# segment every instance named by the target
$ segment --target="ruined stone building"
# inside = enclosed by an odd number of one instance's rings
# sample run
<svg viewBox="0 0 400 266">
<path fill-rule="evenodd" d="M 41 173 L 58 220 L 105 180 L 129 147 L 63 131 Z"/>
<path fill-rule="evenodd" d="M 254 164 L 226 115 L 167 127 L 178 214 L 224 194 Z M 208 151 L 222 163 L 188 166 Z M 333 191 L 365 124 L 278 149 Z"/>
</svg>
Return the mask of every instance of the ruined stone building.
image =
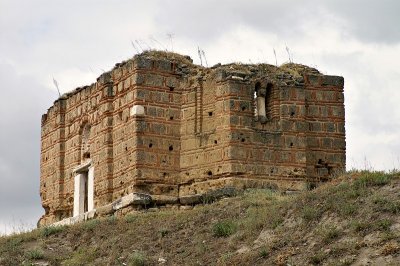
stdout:
<svg viewBox="0 0 400 266">
<path fill-rule="evenodd" d="M 101 75 L 94 84 L 76 89 L 60 97 L 42 117 L 40 196 L 45 213 L 39 221 L 40 225 L 50 224 L 68 217 L 77 216 L 110 204 L 133 193 L 147 194 L 155 204 L 189 204 L 193 198 L 209 191 L 230 187 L 241 189 L 249 187 L 271 187 L 293 190 L 303 189 L 306 185 L 329 179 L 334 172 L 345 168 L 345 126 L 343 84 L 343 77 L 323 75 L 314 68 L 292 63 L 277 67 L 265 64 L 253 65 L 240 64 L 216 65 L 210 68 L 194 65 L 189 57 L 171 53 L 151 51 L 143 53 L 115 66 L 112 70 Z"/>
</svg>

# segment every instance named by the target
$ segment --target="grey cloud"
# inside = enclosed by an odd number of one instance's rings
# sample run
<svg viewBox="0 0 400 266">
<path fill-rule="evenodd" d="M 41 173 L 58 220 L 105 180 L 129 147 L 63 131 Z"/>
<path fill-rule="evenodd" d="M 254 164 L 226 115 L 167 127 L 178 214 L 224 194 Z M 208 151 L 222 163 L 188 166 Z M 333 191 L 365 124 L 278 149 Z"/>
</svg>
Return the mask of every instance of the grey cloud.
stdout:
<svg viewBox="0 0 400 266">
<path fill-rule="evenodd" d="M 301 20 L 308 19 L 305 15 L 308 4 L 302 4 L 297 1 L 263 1 L 259 0 L 251 1 L 247 1 L 243 0 L 235 1 L 222 0 L 217 2 L 209 0 L 201 1 L 170 1 L 161 1 L 163 13 L 168 15 L 157 16 L 156 19 L 165 31 L 175 33 L 186 38 L 190 38 L 199 42 L 212 41 L 238 25 L 248 25 L 259 30 L 272 32 L 286 36 L 296 33 L 299 29 Z"/>
<path fill-rule="evenodd" d="M 7 223 L 12 223 L 13 217 L 17 217 L 25 222 L 33 223 L 39 217 L 42 212 L 39 196 L 39 167 L 40 145 L 40 121 L 41 115 L 51 103 L 52 99 L 55 99 L 55 94 L 38 85 L 34 79 L 18 75 L 11 65 L 0 62 L 0 79 L 2 83 L 2 90 L 0 110 L 0 123 L 1 127 L 0 134 L 0 177 L 2 184 L 0 187 L 0 208 L 2 211 L 0 215 L 0 221 Z"/>
<path fill-rule="evenodd" d="M 397 104 L 399 94 L 398 89 L 398 85 L 400 82 L 400 77 L 392 74 L 397 72 L 388 66 L 381 66 L 381 71 L 377 72 L 371 65 L 374 61 L 370 62 L 367 54 L 358 53 L 340 54 L 335 53 L 333 54 L 327 54 L 322 57 L 321 62 L 326 66 L 333 68 L 335 72 L 334 74 L 345 76 L 345 90 L 346 118 L 347 126 L 361 130 L 361 134 L 373 135 L 381 132 L 390 132 L 400 135 L 400 109 L 394 108 Z"/>
<path fill-rule="evenodd" d="M 319 35 L 311 30 L 327 28 L 342 33 L 343 37 L 360 40 L 360 47 L 367 42 L 392 44 L 400 41 L 400 31 L 396 30 L 400 20 L 398 13 L 400 2 L 392 0 L 372 1 L 317 0 L 301 1 L 277 0 L 196 1 L 191 0 L 115 1 L 57 1 L 39 0 L 35 1 L 3 0 L 0 5 L 0 76 L 1 86 L 0 123 L 0 210 L 0 222 L 13 217 L 35 221 L 42 212 L 40 205 L 39 192 L 40 115 L 50 106 L 57 95 L 48 91 L 35 80 L 51 80 L 53 74 L 70 68 L 93 69 L 97 74 L 101 67 L 106 70 L 134 53 L 130 40 L 145 39 L 151 34 L 165 45 L 169 46 L 165 33 L 174 33 L 176 41 L 185 40 L 187 45 L 212 47 L 221 36 L 241 26 L 257 30 L 261 34 L 270 33 L 281 42 L 295 43 L 299 41 L 307 45 L 306 37 L 318 39 Z M 376 154 L 373 160 L 381 162 L 385 152 L 398 154 L 399 144 L 385 145 L 383 140 L 377 139 L 376 143 L 365 148 L 363 140 L 374 134 L 394 133 L 399 135 L 399 111 L 395 110 L 395 99 L 382 100 L 367 94 L 379 88 L 382 94 L 389 98 L 395 88 L 393 84 L 399 84 L 398 73 L 386 79 L 367 66 L 364 53 L 368 50 L 355 49 L 358 54 L 350 54 L 346 51 L 338 51 L 333 47 L 316 47 L 317 54 L 323 52 L 327 56 L 318 59 L 318 68 L 328 68 L 331 74 L 344 75 L 346 82 L 345 86 L 349 157 L 360 154 Z M 221 47 L 214 47 L 215 53 L 229 48 L 229 43 L 223 43 Z M 298 46 L 295 54 L 307 53 Z M 229 37 L 228 41 L 235 42 L 234 37 Z M 318 27 L 321 23 L 328 27 Z M 247 48 L 243 43 L 243 51 Z"/>
<path fill-rule="evenodd" d="M 400 143 L 397 136 L 400 136 L 400 110 L 397 106 L 400 95 L 398 91 L 398 85 L 400 82 L 400 77 L 397 72 L 396 63 L 387 62 L 387 64 L 381 64 L 386 61 L 385 58 L 378 59 L 379 53 L 370 54 L 358 51 L 351 53 L 344 51 L 335 51 L 323 54 L 320 59 L 320 63 L 326 68 L 330 69 L 331 74 L 343 75 L 345 79 L 346 136 L 347 148 L 347 168 L 370 168 L 377 170 L 400 168 L 399 152 L 400 148 Z M 396 54 L 395 50 L 385 48 L 386 58 L 388 58 L 388 51 L 395 56 Z"/>
<path fill-rule="evenodd" d="M 116 1 L 111 4 L 109 1 L 56 1 L 38 0 L 38 1 L 25 1 L 21 10 L 21 4 L 11 2 L 3 8 L 0 20 L 0 58 L 7 58 L 11 61 L 19 64 L 18 73 L 24 73 L 28 72 L 37 74 L 48 73 L 50 81 L 53 74 L 68 68 L 92 69 L 96 73 L 100 74 L 102 69 L 108 70 L 115 63 L 126 59 L 127 55 L 132 56 L 134 51 L 129 40 L 143 38 L 154 31 L 153 17 L 146 15 L 157 9 L 151 1 L 142 2 L 138 3 L 134 1 Z"/>
<path fill-rule="evenodd" d="M 241 24 L 246 25 L 264 32 L 271 32 L 286 40 L 290 40 L 300 37 L 312 27 L 321 23 L 330 23 L 335 27 L 340 27 L 340 31 L 347 37 L 351 35 L 363 41 L 382 43 L 392 43 L 400 41 L 400 32 L 397 28 L 400 23 L 400 17 L 397 12 L 400 8 L 400 2 L 395 0 L 369 1 L 355 0 L 351 1 L 339 0 L 319 1 L 315 0 L 301 1 L 291 1 L 287 0 L 275 1 L 265 1 L 259 0 L 249 1 L 241 0 L 233 1 L 223 0 L 215 2 L 210 0 L 198 1 L 191 0 L 187 1 L 174 1 L 170 0 L 160 2 L 163 12 L 156 19 L 164 31 L 172 32 L 200 42 L 212 41 L 225 32 Z M 338 25 L 336 19 L 341 19 L 344 24 Z"/>
<path fill-rule="evenodd" d="M 326 8 L 348 22 L 349 31 L 360 40 L 375 43 L 396 43 L 400 42 L 400 32 L 398 29 L 400 22 L 399 9 L 400 11 L 400 2 L 396 0 L 365 1 L 361 0 L 346 1 L 345 0 L 336 0 L 326 2 Z"/>
</svg>

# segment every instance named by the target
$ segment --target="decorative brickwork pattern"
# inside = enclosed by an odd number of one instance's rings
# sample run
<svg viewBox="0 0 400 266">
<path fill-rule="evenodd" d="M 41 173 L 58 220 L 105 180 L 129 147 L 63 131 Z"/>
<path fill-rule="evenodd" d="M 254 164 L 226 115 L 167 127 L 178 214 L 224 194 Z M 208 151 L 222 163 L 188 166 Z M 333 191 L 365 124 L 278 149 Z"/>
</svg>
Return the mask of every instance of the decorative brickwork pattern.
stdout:
<svg viewBox="0 0 400 266">
<path fill-rule="evenodd" d="M 230 64 L 206 68 L 192 64 L 191 59 L 177 54 L 160 52 L 146 52 L 116 66 L 113 70 L 100 76 L 96 83 L 75 90 L 60 97 L 42 118 L 40 194 L 45 213 L 39 222 L 42 226 L 73 216 L 74 200 L 74 186 L 78 171 L 83 177 L 87 168 L 92 171 L 94 209 L 106 205 L 133 192 L 149 194 L 158 205 L 191 203 L 190 198 L 222 188 L 271 187 L 295 190 L 304 188 L 305 184 L 328 180 L 335 172 L 345 169 L 345 125 L 343 88 L 344 82 L 342 77 L 321 75 L 316 69 L 296 64 L 288 64 L 283 66 Z M 87 183 L 82 183 L 83 192 Z"/>
</svg>

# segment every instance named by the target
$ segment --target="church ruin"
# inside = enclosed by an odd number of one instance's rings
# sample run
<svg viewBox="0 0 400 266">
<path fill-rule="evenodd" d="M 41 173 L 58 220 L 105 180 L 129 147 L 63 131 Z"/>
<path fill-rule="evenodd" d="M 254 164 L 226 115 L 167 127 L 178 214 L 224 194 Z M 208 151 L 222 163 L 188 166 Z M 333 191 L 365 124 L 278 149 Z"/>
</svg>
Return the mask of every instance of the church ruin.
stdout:
<svg viewBox="0 0 400 266">
<path fill-rule="evenodd" d="M 306 185 L 329 179 L 334 173 L 345 169 L 345 125 L 343 88 L 344 82 L 343 77 L 323 75 L 314 68 L 291 63 L 278 67 L 265 64 L 252 65 L 240 64 L 216 65 L 210 68 L 194 65 L 189 57 L 167 52 L 148 51 L 117 65 L 109 72 L 103 73 L 94 84 L 76 89 L 60 97 L 42 117 L 41 150 L 40 196 L 45 213 L 39 221 L 39 225 L 47 225 L 69 217 L 76 217 L 109 206 L 113 208 L 128 198 L 132 200 L 133 195 L 145 195 L 146 202 L 159 205 L 192 204 L 198 196 L 208 192 L 226 188 L 270 187 L 291 190 L 305 189 Z"/>
</svg>

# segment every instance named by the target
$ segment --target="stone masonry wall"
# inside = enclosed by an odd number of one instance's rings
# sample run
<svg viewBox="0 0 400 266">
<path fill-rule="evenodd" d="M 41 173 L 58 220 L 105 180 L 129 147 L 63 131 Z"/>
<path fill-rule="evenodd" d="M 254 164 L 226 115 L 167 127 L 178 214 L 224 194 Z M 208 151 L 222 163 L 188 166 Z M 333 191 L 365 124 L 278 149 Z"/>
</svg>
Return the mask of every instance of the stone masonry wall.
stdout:
<svg viewBox="0 0 400 266">
<path fill-rule="evenodd" d="M 239 64 L 219 65 L 209 68 L 193 65 L 191 59 L 177 54 L 161 52 L 146 52 L 118 65 L 114 69 L 101 75 L 95 84 L 77 89 L 60 97 L 42 118 L 40 194 L 45 213 L 39 222 L 43 226 L 72 216 L 74 201 L 74 178 L 77 167 L 89 161 L 94 169 L 94 208 L 108 205 L 132 193 L 148 194 L 156 204 L 188 204 L 193 197 L 218 189 L 229 187 L 243 188 L 250 187 L 277 187 L 285 189 L 304 189 L 306 183 L 328 180 L 335 172 L 345 169 L 345 144 L 343 78 L 334 76 L 324 76 L 314 69 L 302 65 L 290 64 L 279 67 L 268 65 L 245 65 Z M 144 114 L 135 113 L 135 108 L 144 108 Z M 260 102 L 265 100 L 265 108 Z"/>
</svg>

